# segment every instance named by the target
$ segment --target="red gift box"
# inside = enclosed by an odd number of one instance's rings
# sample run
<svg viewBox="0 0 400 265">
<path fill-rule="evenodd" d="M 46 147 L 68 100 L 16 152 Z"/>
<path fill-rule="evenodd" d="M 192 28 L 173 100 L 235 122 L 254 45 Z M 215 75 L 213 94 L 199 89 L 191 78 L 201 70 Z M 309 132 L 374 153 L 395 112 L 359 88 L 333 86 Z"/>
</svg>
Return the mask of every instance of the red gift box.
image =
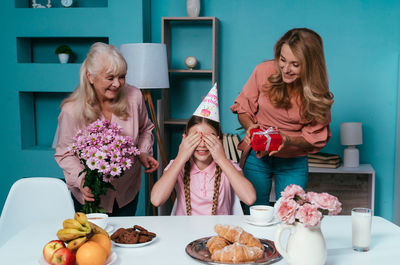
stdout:
<svg viewBox="0 0 400 265">
<path fill-rule="evenodd" d="M 269 129 L 258 129 L 258 128 L 250 130 L 252 145 L 252 149 L 255 151 L 267 151 L 269 152 L 278 150 L 278 149 L 282 142 L 282 138 L 278 130 L 276 130 L 272 127 L 267 128 Z"/>
</svg>

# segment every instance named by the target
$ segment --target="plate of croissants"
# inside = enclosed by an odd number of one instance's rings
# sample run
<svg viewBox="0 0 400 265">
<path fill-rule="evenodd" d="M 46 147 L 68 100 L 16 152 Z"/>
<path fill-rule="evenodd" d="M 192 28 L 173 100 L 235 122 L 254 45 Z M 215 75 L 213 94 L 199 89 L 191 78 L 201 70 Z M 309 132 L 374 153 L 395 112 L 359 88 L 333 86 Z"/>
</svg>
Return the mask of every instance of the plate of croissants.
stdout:
<svg viewBox="0 0 400 265">
<path fill-rule="evenodd" d="M 272 241 L 265 239 L 258 239 L 238 226 L 225 225 L 221 224 L 218 224 L 213 228 L 218 235 L 201 238 L 191 242 L 186 247 L 186 251 L 188 255 L 195 259 L 208 264 L 258 264 L 262 265 L 271 264 L 282 259 L 282 258 L 276 249 L 274 244 Z"/>
</svg>

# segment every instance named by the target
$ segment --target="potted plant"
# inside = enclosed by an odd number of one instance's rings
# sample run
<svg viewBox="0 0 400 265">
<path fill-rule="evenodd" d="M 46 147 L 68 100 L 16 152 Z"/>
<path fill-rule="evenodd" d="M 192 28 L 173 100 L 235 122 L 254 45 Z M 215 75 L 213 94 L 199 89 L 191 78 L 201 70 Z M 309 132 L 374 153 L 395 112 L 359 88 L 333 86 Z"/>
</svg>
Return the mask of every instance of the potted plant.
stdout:
<svg viewBox="0 0 400 265">
<path fill-rule="evenodd" d="M 58 56 L 61 64 L 62 63 L 63 64 L 68 62 L 70 54 L 72 54 L 72 49 L 67 45 L 61 45 L 56 48 L 55 52 Z"/>
</svg>

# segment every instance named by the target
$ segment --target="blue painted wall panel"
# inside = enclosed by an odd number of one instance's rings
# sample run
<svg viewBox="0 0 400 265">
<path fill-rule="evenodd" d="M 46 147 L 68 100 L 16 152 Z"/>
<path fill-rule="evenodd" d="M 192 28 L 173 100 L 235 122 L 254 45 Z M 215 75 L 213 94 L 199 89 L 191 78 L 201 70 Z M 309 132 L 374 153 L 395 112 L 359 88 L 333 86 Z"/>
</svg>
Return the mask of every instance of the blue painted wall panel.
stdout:
<svg viewBox="0 0 400 265">
<path fill-rule="evenodd" d="M 228 0 L 202 1 L 201 16 L 217 16 L 220 21 L 220 74 L 219 79 L 220 109 L 223 131 L 233 133 L 240 126 L 235 115 L 231 113 L 229 109 L 256 65 L 264 60 L 273 58 L 273 46 L 279 37 L 293 27 L 308 27 L 318 32 L 323 37 L 331 90 L 335 96 L 331 127 L 333 136 L 324 151 L 342 154 L 344 147 L 340 145 L 339 127 L 341 122 L 358 121 L 363 122 L 364 143 L 360 147 L 360 158 L 362 163 L 370 163 L 376 169 L 376 214 L 391 220 L 392 216 L 393 198 L 395 140 L 398 70 L 398 56 L 400 48 L 400 24 L 398 23 L 400 15 L 400 1 L 371 1 L 367 0 L 345 1 L 290 0 L 276 1 L 269 0 L 235 1 Z M 186 16 L 186 9 L 184 1 L 170 0 L 167 6 L 163 0 L 152 0 L 152 42 L 161 42 L 161 16 Z M 179 115 L 189 117 L 197 106 L 192 105 L 192 110 Z"/>
<path fill-rule="evenodd" d="M 235 116 L 229 111 L 229 107 L 244 85 L 256 64 L 273 57 L 272 49 L 275 42 L 287 30 L 294 27 L 308 27 L 317 31 L 324 40 L 331 89 L 335 96 L 331 125 L 333 137 L 324 151 L 341 154 L 343 150 L 339 139 L 339 126 L 342 121 L 363 121 L 364 144 L 360 146 L 361 162 L 372 164 L 376 171 L 376 213 L 390 220 L 392 216 L 393 196 L 394 157 L 397 99 L 398 59 L 400 47 L 400 25 L 398 21 L 400 14 L 400 2 L 360 0 L 350 1 L 285 0 L 281 1 L 261 0 L 221 0 L 215 1 L 203 0 L 201 10 L 201 16 L 217 16 L 220 20 L 220 102 L 222 125 L 225 132 L 234 132 L 239 125 Z M 146 6 L 139 0 L 108 1 L 108 8 L 85 8 L 37 10 L 25 8 L 14 8 L 14 1 L 6 1 L 0 11 L 0 23 L 5 26 L 0 36 L 2 64 L 0 74 L 1 104 L 6 113 L 1 126 L 0 135 L 4 142 L 0 158 L 2 169 L 0 176 L 0 205 L 2 205 L 12 183 L 20 177 L 29 176 L 61 176 L 61 172 L 53 158 L 54 151 L 44 150 L 21 150 L 19 91 L 71 92 L 77 83 L 79 65 L 70 65 L 63 67 L 57 64 L 17 64 L 17 37 L 109 37 L 109 42 L 118 46 L 123 43 L 148 41 L 161 42 L 161 16 L 186 16 L 185 0 L 151 0 L 151 22 L 149 14 L 149 2 L 144 0 Z M 197 106 L 198 94 L 189 99 L 194 109 L 184 109 L 182 115 L 188 118 Z M 179 52 L 184 56 L 186 51 L 183 47 Z M 63 68 L 67 74 L 62 77 Z"/>
<path fill-rule="evenodd" d="M 3 112 L 3 119 L 0 132 L 0 137 L 3 141 L 0 157 L 0 164 L 3 169 L 0 174 L 0 207 L 1 209 L 11 186 L 18 178 L 34 176 L 63 177 L 62 172 L 53 158 L 54 151 L 46 147 L 52 140 L 54 133 L 56 121 L 45 122 L 58 116 L 60 97 L 56 96 L 49 100 L 42 95 L 50 95 L 55 92 L 72 92 L 78 83 L 79 71 L 80 64 L 73 64 L 61 65 L 47 60 L 43 63 L 17 63 L 17 38 L 84 37 L 109 37 L 109 43 L 119 47 L 122 43 L 137 42 L 143 42 L 143 2 L 148 0 L 129 0 L 103 1 L 107 7 L 95 8 L 53 8 L 47 9 L 15 8 L 15 1 L 5 1 L 0 12 L 0 22 L 3 26 L 0 38 L 1 47 L 0 54 L 2 61 L 0 74 L 2 95 L 0 102 Z M 23 149 L 21 142 L 21 135 L 29 132 L 21 131 L 21 111 L 29 111 L 25 106 L 20 108 L 20 91 L 28 93 L 33 92 L 38 92 L 39 98 L 36 111 L 39 116 L 37 140 L 42 144 L 33 148 Z M 138 211 L 140 215 L 145 213 L 144 196 L 141 194 L 141 200 Z M 21 1 L 17 1 L 17 6 L 25 6 Z M 54 54 L 53 47 L 48 52 Z M 83 56 L 87 51 L 82 50 Z M 19 47 L 25 48 L 26 44 Z M 46 53 L 45 48 L 41 52 Z"/>
</svg>

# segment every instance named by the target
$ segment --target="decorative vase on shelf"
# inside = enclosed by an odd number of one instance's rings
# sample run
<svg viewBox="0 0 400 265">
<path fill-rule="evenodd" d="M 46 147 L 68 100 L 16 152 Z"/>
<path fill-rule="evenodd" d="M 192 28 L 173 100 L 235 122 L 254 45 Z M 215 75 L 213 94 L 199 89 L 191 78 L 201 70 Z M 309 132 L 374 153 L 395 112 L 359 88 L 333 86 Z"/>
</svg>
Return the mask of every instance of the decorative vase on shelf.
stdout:
<svg viewBox="0 0 400 265">
<path fill-rule="evenodd" d="M 290 265 L 324 265 L 327 257 L 327 254 L 325 240 L 320 228 L 320 224 L 316 226 L 305 227 L 302 223 L 295 222 L 294 225 L 280 224 L 275 232 L 274 241 L 277 250 Z M 281 234 L 285 229 L 291 230 L 288 240 L 286 249 L 283 248 L 280 242 Z"/>
<path fill-rule="evenodd" d="M 186 4 L 187 10 L 187 15 L 190 17 L 198 17 L 200 12 L 200 0 L 187 0 Z"/>
<path fill-rule="evenodd" d="M 68 63 L 69 58 L 69 54 L 65 53 L 60 53 L 59 55 L 58 53 L 59 60 L 61 64 L 65 64 Z"/>
</svg>

